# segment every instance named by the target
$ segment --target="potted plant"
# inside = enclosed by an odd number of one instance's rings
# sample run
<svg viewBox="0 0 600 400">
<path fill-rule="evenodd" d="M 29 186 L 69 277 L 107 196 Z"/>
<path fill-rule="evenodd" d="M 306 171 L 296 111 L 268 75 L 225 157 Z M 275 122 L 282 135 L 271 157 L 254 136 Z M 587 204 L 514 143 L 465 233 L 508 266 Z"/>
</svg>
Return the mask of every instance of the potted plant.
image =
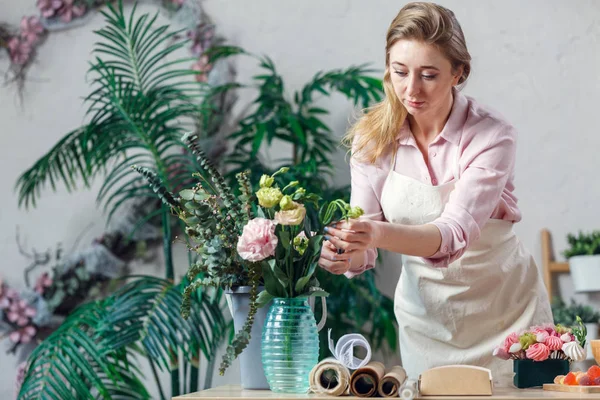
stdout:
<svg viewBox="0 0 600 400">
<path fill-rule="evenodd" d="M 494 349 L 493 355 L 504 360 L 513 360 L 513 369 L 515 373 L 513 382 L 516 387 L 523 388 L 541 386 L 545 383 L 553 383 L 555 378 L 559 375 L 566 375 L 569 371 L 571 361 L 583 361 L 586 357 L 585 347 L 587 331 L 579 316 L 575 319 L 578 325 L 571 328 L 559 325 L 534 326 L 523 332 L 514 332 L 507 336 L 502 344 Z"/>
<path fill-rule="evenodd" d="M 182 314 L 187 319 L 191 302 L 190 294 L 202 286 L 219 286 L 229 289 L 232 294 L 247 293 L 248 301 L 245 322 L 226 351 L 220 369 L 221 375 L 237 356 L 242 355 L 242 381 L 249 376 L 260 377 L 256 363 L 262 335 L 256 335 L 263 323 L 255 321 L 258 308 L 274 303 L 280 312 L 289 313 L 290 309 L 302 309 L 302 314 L 281 332 L 265 331 L 262 336 L 262 356 L 267 380 L 272 391 L 308 391 L 308 374 L 318 359 L 319 346 L 315 320 L 307 302 L 308 297 L 328 295 L 320 287 L 314 275 L 323 239 L 323 228 L 335 219 L 358 217 L 363 213 L 360 208 L 352 208 L 342 200 L 336 200 L 321 206 L 319 197 L 298 186 L 298 181 L 288 183 L 281 190 L 275 181 L 276 177 L 289 171 L 285 167 L 270 175 L 263 175 L 260 180 L 260 189 L 253 194 L 247 171 L 237 175 L 241 195 L 236 197 L 222 176 L 197 145 L 194 136 L 184 139 L 210 181 L 197 172 L 198 182 L 193 188 L 181 190 L 178 197 L 168 191 L 153 172 L 143 167 L 133 167 L 146 177 L 153 189 L 186 225 L 186 234 L 195 241 L 189 248 L 198 254 L 198 262 L 190 266 L 187 276 L 190 282 L 183 293 Z M 283 353 L 293 364 L 288 375 L 280 370 L 269 375 L 269 367 L 276 363 L 278 354 L 268 353 L 272 341 L 279 338 L 289 345 Z M 298 333 L 296 321 L 302 321 L 309 332 L 305 341 L 288 342 L 293 332 Z M 308 361 L 300 368 L 292 361 L 304 351 L 309 351 Z M 316 222 L 307 217 L 306 208 L 313 206 L 320 216 Z M 273 326 L 268 320 L 279 319 L 271 306 L 265 329 L 269 329 Z M 285 383 L 301 381 L 300 386 L 288 387 Z M 265 289 L 258 294 L 260 282 L 264 282 Z M 249 388 L 256 388 L 256 382 L 247 382 Z M 277 379 L 283 379 L 283 386 L 275 384 Z M 234 307 L 241 301 L 233 300 Z M 248 286 L 248 291 L 239 289 Z"/>
<path fill-rule="evenodd" d="M 577 236 L 570 234 L 566 235 L 570 247 L 562 253 L 568 261 L 571 275 L 576 292 L 581 292 L 600 291 L 600 231 L 596 230 L 588 234 L 580 231 Z"/>
<path fill-rule="evenodd" d="M 599 327 L 600 313 L 590 306 L 581 304 L 572 299 L 570 305 L 567 305 L 560 297 L 554 297 L 552 304 L 552 311 L 554 319 L 554 323 L 566 326 L 571 326 L 575 324 L 577 317 L 580 317 L 587 330 L 587 341 L 595 340 L 599 338 Z M 587 350 L 588 352 L 587 359 L 593 359 L 590 346 Z"/>
</svg>

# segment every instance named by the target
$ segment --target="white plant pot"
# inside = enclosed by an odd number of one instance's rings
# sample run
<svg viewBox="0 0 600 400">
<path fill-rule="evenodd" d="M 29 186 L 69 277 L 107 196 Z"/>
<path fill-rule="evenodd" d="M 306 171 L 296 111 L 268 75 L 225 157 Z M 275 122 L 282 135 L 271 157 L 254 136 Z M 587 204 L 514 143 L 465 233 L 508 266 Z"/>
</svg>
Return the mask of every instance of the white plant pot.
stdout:
<svg viewBox="0 0 600 400">
<path fill-rule="evenodd" d="M 591 349 L 590 341 L 599 339 L 599 333 L 598 331 L 599 327 L 598 323 L 586 323 L 584 324 L 587 330 L 586 342 L 587 354 L 587 359 L 594 359 Z"/>
<path fill-rule="evenodd" d="M 591 292 L 600 291 L 600 255 L 582 255 L 580 256 L 574 256 L 569 259 L 569 266 L 574 286 L 576 292 Z"/>
</svg>

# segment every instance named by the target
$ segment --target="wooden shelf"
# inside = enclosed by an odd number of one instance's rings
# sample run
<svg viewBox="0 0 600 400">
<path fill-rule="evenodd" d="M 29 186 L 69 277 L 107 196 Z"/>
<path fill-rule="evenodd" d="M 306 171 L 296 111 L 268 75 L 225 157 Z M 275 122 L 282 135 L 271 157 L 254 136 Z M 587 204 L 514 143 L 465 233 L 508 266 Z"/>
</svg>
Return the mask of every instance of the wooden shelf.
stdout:
<svg viewBox="0 0 600 400">
<path fill-rule="evenodd" d="M 570 273 L 569 262 L 556 262 L 554 256 L 551 235 L 547 229 L 542 229 L 541 233 L 542 255 L 542 263 L 544 280 L 550 300 L 553 298 L 553 282 L 555 274 L 559 274 Z"/>
</svg>

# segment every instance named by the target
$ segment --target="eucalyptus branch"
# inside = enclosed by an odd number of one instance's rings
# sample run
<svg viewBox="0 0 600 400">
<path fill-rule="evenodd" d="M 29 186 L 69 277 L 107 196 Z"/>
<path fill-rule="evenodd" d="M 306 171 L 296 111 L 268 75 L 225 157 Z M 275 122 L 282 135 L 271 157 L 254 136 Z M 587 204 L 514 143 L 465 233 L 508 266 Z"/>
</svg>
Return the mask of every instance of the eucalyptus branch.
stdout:
<svg viewBox="0 0 600 400">
<path fill-rule="evenodd" d="M 199 162 L 201 167 L 207 172 L 215 185 L 217 192 L 216 194 L 220 196 L 225 206 L 235 212 L 238 203 L 232 193 L 232 189 L 227 184 L 222 176 L 205 154 L 196 143 L 197 135 L 187 135 L 183 137 L 188 146 Z M 240 212 L 237 216 L 242 216 Z"/>
<path fill-rule="evenodd" d="M 244 210 L 247 218 L 243 221 L 244 225 L 251 217 L 251 206 L 250 201 L 252 197 L 252 190 L 249 175 L 251 171 L 245 171 L 237 174 L 236 175 L 239 185 L 241 192 L 240 200 L 241 200 L 244 206 Z"/>
</svg>

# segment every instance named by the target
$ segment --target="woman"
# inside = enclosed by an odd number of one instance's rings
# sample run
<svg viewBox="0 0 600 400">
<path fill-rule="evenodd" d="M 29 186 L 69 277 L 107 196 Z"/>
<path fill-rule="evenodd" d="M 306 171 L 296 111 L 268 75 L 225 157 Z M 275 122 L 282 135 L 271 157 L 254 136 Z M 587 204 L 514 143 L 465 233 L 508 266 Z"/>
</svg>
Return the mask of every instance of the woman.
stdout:
<svg viewBox="0 0 600 400">
<path fill-rule="evenodd" d="M 395 313 L 399 326 L 400 346 L 403 365 L 412 379 L 431 367 L 453 364 L 475 365 L 490 368 L 496 381 L 510 375 L 511 363 L 493 358 L 492 351 L 510 332 L 553 322 L 548 298 L 535 262 L 516 237 L 511 226 L 522 218 L 513 191 L 516 134 L 514 128 L 499 115 L 456 90 L 469 76 L 471 59 L 459 24 L 451 10 L 430 3 L 410 3 L 401 10 L 388 29 L 386 46 L 385 99 L 360 119 L 345 138 L 351 145 L 352 203 L 365 209 L 364 218 L 339 223 L 328 228 L 319 264 L 328 271 L 351 277 L 375 266 L 376 247 L 398 253 L 397 265 L 403 267 L 395 295 Z"/>
</svg>

